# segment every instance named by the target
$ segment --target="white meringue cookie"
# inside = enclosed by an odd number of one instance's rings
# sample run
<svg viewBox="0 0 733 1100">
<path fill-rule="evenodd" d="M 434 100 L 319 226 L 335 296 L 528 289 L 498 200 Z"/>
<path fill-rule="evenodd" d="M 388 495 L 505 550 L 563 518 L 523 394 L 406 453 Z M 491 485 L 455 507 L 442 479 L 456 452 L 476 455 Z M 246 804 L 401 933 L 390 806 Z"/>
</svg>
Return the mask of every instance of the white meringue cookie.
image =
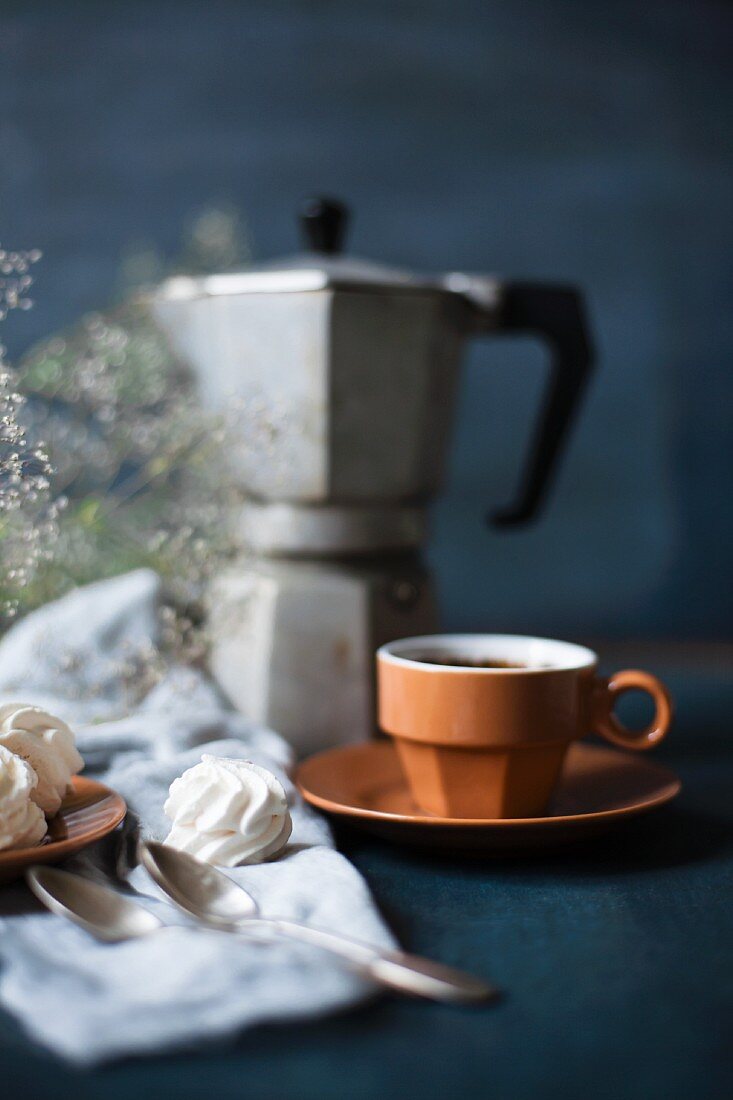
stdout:
<svg viewBox="0 0 733 1100">
<path fill-rule="evenodd" d="M 83 768 L 83 760 L 75 746 L 74 734 L 62 720 L 35 706 L 18 703 L 10 703 L 0 707 L 0 745 L 28 762 L 38 776 L 38 784 L 32 795 L 33 800 L 49 816 L 55 814 L 69 788 L 72 776 Z"/>
<path fill-rule="evenodd" d="M 38 780 L 33 768 L 24 760 L 0 745 L 0 850 L 34 846 L 40 843 L 47 831 L 46 821 L 42 810 L 32 799 Z"/>
<path fill-rule="evenodd" d="M 200 763 L 189 769 L 172 783 L 163 811 L 172 820 L 172 827 L 165 843 L 215 865 L 232 867 L 245 863 L 261 863 L 278 853 L 286 844 L 293 828 L 284 788 L 273 774 L 249 761 L 216 757 L 204 754 Z"/>
</svg>

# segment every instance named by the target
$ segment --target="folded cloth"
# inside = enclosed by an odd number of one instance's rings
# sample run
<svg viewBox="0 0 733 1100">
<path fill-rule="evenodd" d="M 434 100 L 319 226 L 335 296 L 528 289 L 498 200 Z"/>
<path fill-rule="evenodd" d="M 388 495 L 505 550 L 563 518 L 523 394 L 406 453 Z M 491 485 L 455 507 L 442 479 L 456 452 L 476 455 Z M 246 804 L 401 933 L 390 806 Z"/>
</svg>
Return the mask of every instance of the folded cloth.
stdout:
<svg viewBox="0 0 733 1100">
<path fill-rule="evenodd" d="M 139 901 L 175 927 L 140 940 L 102 945 L 71 923 L 41 910 L 23 883 L 0 886 L 0 1005 L 18 1017 L 32 1037 L 74 1063 L 91 1064 L 115 1057 L 193 1045 L 236 1033 L 250 1024 L 313 1017 L 358 1002 L 374 993 L 374 987 L 316 948 L 283 940 L 265 945 L 222 933 L 200 931 L 169 905 L 134 858 L 136 835 L 163 839 L 169 827 L 162 808 L 171 781 L 206 753 L 248 759 L 275 772 L 288 792 L 294 831 L 281 857 L 270 863 L 227 871 L 258 899 L 264 914 L 302 920 L 390 948 L 394 943 L 374 906 L 364 881 L 334 846 L 327 824 L 300 801 L 287 774 L 293 759 L 288 745 L 274 732 L 255 727 L 228 708 L 204 673 L 175 665 L 135 704 L 129 702 L 156 642 L 160 581 L 153 572 L 142 570 L 82 588 L 26 617 L 0 640 L 0 701 L 36 702 L 60 716 L 75 729 L 88 772 L 122 793 L 130 810 L 125 827 L 66 863 L 66 867 L 118 886 L 123 877 Z"/>
</svg>

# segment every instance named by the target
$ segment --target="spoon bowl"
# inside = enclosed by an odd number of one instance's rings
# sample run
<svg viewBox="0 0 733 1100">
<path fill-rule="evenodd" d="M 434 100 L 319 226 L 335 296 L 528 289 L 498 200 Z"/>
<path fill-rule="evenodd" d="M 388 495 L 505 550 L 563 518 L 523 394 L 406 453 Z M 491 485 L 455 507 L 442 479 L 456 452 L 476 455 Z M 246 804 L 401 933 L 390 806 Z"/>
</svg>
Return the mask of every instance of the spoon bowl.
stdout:
<svg viewBox="0 0 733 1100">
<path fill-rule="evenodd" d="M 59 868 L 38 865 L 29 869 L 26 874 L 27 884 L 36 897 L 53 913 L 68 918 L 103 942 L 119 942 L 144 936 L 160 930 L 164 925 L 156 915 L 110 888 Z"/>
<path fill-rule="evenodd" d="M 149 841 L 140 845 L 139 853 L 141 861 L 157 885 L 184 911 L 211 924 L 218 924 L 225 928 L 231 928 L 246 920 L 259 917 L 259 907 L 254 898 L 241 886 L 215 867 L 162 843 Z"/>
</svg>

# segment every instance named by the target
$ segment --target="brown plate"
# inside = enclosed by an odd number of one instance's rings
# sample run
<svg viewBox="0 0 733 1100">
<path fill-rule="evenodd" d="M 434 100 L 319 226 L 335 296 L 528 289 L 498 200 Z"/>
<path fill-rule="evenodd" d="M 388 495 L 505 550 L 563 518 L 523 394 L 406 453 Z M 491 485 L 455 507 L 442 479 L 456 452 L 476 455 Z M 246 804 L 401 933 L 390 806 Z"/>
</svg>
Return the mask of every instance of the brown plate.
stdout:
<svg viewBox="0 0 733 1100">
<path fill-rule="evenodd" d="M 0 851 L 0 882 L 6 882 L 20 876 L 27 867 L 37 863 L 54 863 L 84 848 L 112 831 L 125 817 L 126 805 L 121 796 L 111 789 L 89 778 L 76 776 L 72 781 L 72 791 L 65 797 L 58 812 L 49 822 L 49 831 L 41 844 L 33 847 Z"/>
<path fill-rule="evenodd" d="M 679 779 L 666 768 L 642 756 L 584 743 L 574 743 L 569 750 L 562 777 L 546 817 L 493 820 L 441 818 L 422 811 L 416 806 L 407 787 L 394 746 L 385 740 L 332 749 L 307 759 L 297 771 L 296 783 L 305 800 L 329 814 L 346 818 L 387 839 L 432 846 L 502 853 L 586 838 L 632 816 L 647 812 L 673 799 L 682 787 Z"/>
</svg>

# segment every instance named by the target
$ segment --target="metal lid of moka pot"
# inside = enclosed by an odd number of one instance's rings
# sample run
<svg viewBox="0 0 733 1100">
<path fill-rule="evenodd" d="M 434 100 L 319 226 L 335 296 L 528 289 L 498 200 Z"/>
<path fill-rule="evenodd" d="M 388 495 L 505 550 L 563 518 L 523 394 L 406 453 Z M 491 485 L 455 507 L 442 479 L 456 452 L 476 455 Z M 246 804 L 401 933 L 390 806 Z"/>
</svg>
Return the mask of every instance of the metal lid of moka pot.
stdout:
<svg viewBox="0 0 733 1100">
<path fill-rule="evenodd" d="M 498 304 L 498 281 L 490 277 L 454 273 L 432 276 L 340 254 L 349 218 L 347 207 L 336 199 L 319 198 L 307 200 L 300 212 L 301 227 L 308 251 L 244 270 L 200 276 L 175 276 L 164 281 L 155 296 L 170 301 L 189 301 L 194 299 L 248 294 L 297 293 L 337 290 L 395 294 L 430 295 L 458 294 L 484 309 Z"/>
</svg>

